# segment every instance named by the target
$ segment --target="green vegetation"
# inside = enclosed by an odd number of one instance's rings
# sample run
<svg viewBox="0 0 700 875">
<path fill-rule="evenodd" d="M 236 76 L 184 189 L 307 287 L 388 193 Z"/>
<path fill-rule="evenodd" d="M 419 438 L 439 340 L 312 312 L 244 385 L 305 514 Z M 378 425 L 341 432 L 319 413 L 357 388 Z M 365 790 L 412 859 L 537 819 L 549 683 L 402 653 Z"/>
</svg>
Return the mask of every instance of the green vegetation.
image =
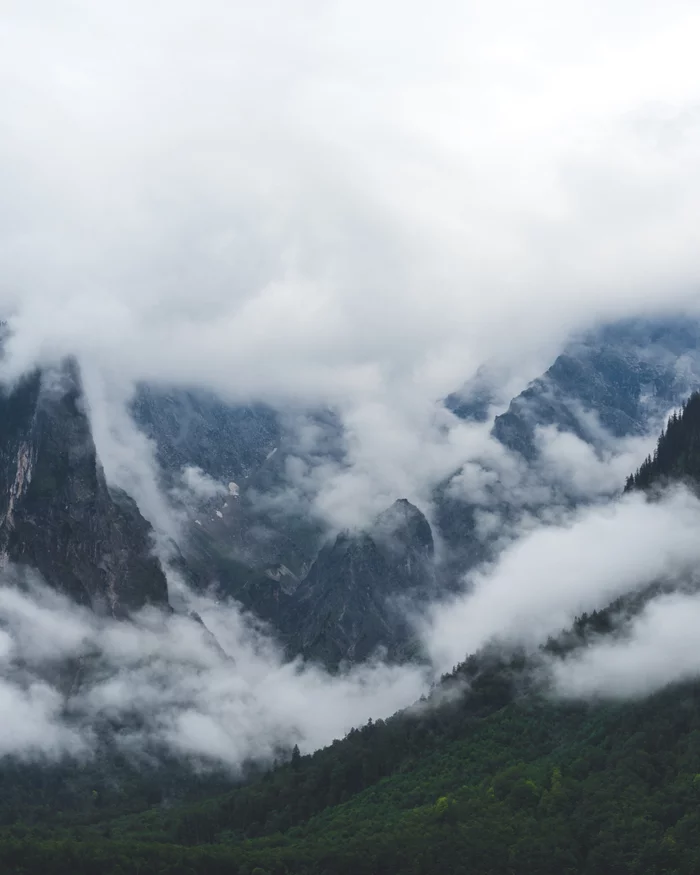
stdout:
<svg viewBox="0 0 700 875">
<path fill-rule="evenodd" d="M 700 869 L 700 687 L 685 685 L 642 702 L 623 705 L 561 705 L 530 694 L 479 718 L 462 700 L 441 710 L 367 726 L 324 751 L 278 769 L 247 787 L 202 803 L 174 809 L 154 807 L 139 815 L 101 821 L 78 827 L 28 827 L 20 822 L 4 830 L 0 848 L 0 871 L 23 873 L 178 873 L 280 873 L 350 875 L 384 873 L 600 873 L 692 873 Z M 392 774 L 374 777 L 389 746 L 395 756 Z M 360 781 L 369 785 L 355 793 L 357 756 L 367 765 Z M 345 798 L 308 815 L 328 800 L 328 794 Z"/>
<path fill-rule="evenodd" d="M 696 392 L 686 402 L 680 413 L 674 413 L 670 418 L 666 428 L 661 434 L 654 453 L 648 457 L 637 472 L 629 477 L 626 486 L 627 491 L 634 489 L 648 489 L 653 486 L 661 486 L 670 481 L 678 480 L 695 483 L 700 482 L 700 393 Z"/>
</svg>

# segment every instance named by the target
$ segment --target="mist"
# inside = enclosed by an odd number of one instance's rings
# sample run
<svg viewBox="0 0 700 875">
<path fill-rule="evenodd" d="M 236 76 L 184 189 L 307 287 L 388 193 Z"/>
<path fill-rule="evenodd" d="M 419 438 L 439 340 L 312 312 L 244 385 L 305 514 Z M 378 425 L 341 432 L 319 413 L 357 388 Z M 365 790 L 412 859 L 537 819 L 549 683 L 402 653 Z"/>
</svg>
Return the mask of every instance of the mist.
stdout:
<svg viewBox="0 0 700 875">
<path fill-rule="evenodd" d="M 2 100 L 0 306 L 16 327 L 8 370 L 23 371 L 33 362 L 70 353 L 95 361 L 126 378 L 210 386 L 232 399 L 333 403 L 361 415 L 374 404 L 409 412 L 456 388 L 488 358 L 524 384 L 548 362 L 570 333 L 608 319 L 681 307 L 695 308 L 698 126 L 697 10 L 685 2 L 668 3 L 661 19 L 656 3 L 636 3 L 631 28 L 628 2 L 598 3 L 592 17 L 579 6 L 543 2 L 536 16 L 507 0 L 475 9 L 447 0 L 428 10 L 418 3 L 303 2 L 292 17 L 278 0 L 256 4 L 176 1 L 165 7 L 34 1 L 7 5 L 0 40 L 0 96 Z"/>
<path fill-rule="evenodd" d="M 423 638 L 434 665 L 445 672 L 488 643 L 499 642 L 505 646 L 523 645 L 534 650 L 550 636 L 568 628 L 577 615 L 605 607 L 618 596 L 640 590 L 657 581 L 680 582 L 692 575 L 700 557 L 697 533 L 700 522 L 700 503 L 694 495 L 679 487 L 658 501 L 648 501 L 644 495 L 634 494 L 608 504 L 582 508 L 554 524 L 541 524 L 506 547 L 493 564 L 466 575 L 464 592 L 433 608 L 423 628 Z"/>
<path fill-rule="evenodd" d="M 4 717 L 0 740 L 0 754 L 22 757 L 90 757 L 95 751 L 94 727 L 108 721 L 121 727 L 113 736 L 124 752 L 136 757 L 165 750 L 200 765 L 238 769 L 250 761 L 268 762 L 297 743 L 306 753 L 327 744 L 373 717 L 388 716 L 428 690 L 429 674 L 418 666 L 390 667 L 377 660 L 332 676 L 318 666 L 285 660 L 270 634 L 234 603 L 194 594 L 172 577 L 169 582 L 181 611 L 174 615 L 150 608 L 123 622 L 97 616 L 49 590 L 36 576 L 5 570 L 0 591 L 0 693 Z"/>
<path fill-rule="evenodd" d="M 700 676 L 700 661 L 697 648 L 697 630 L 700 617 L 700 598 L 699 594 L 682 591 L 653 598 L 636 617 L 626 623 L 621 623 L 616 635 L 608 640 L 595 640 L 581 652 L 550 666 L 555 694 L 567 698 L 602 699 L 637 698 L 651 694 L 671 684 L 695 679 Z"/>
</svg>

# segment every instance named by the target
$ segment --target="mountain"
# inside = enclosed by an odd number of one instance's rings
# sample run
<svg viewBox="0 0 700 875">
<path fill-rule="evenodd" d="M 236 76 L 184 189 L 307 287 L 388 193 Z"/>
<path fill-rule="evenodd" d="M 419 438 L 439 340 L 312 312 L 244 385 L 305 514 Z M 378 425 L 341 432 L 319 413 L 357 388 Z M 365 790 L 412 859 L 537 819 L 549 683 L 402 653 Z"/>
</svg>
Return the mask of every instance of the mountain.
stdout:
<svg viewBox="0 0 700 875">
<path fill-rule="evenodd" d="M 345 661 L 356 662 L 363 661 L 382 648 L 391 659 L 401 659 L 416 654 L 408 613 L 438 593 L 432 529 L 422 512 L 406 500 L 399 500 L 378 516 L 367 532 L 344 531 L 322 547 L 306 573 L 299 577 L 283 563 L 257 570 L 219 552 L 216 541 L 210 541 L 205 564 L 220 594 L 233 597 L 249 610 L 276 629 L 290 656 L 298 655 L 334 667 Z M 202 528 L 199 543 L 205 545 L 208 534 Z"/>
<path fill-rule="evenodd" d="M 569 509 L 586 498 L 568 492 L 565 484 L 551 482 L 546 460 L 542 460 L 538 438 L 539 430 L 547 426 L 580 439 L 601 458 L 619 439 L 646 435 L 659 429 L 668 411 L 679 404 L 700 385 L 700 321 L 680 317 L 665 319 L 635 319 L 611 323 L 572 341 L 543 375 L 532 382 L 494 419 L 490 434 L 512 455 L 506 482 L 501 471 L 485 470 L 486 488 L 471 493 L 453 489 L 459 472 L 438 486 L 434 494 L 435 524 L 445 544 L 445 577 L 454 579 L 480 563 L 492 558 L 509 526 L 516 526 L 523 514 L 535 516 L 549 509 L 554 500 Z M 493 372 L 483 368 L 476 377 L 444 402 L 456 415 L 468 420 L 487 421 L 486 411 L 493 409 Z M 609 492 L 613 495 L 623 484 L 610 483 Z"/>
<path fill-rule="evenodd" d="M 339 534 L 334 542 L 323 547 L 304 579 L 294 591 L 287 627 L 291 642 L 291 651 L 335 666 L 343 660 L 360 661 L 367 659 L 380 647 L 386 648 L 390 657 L 403 656 L 411 646 L 412 633 L 406 610 L 436 593 L 433 537 L 429 523 L 419 509 L 404 499 L 396 502 L 379 516 L 367 532 Z"/>
<path fill-rule="evenodd" d="M 163 485 L 178 500 L 183 500 L 183 472 L 196 467 L 210 480 L 200 495 L 196 489 L 186 492 L 183 508 L 189 520 L 180 546 L 188 561 L 204 579 L 216 579 L 230 595 L 241 591 L 245 603 L 245 585 L 252 578 L 284 565 L 295 578 L 305 575 L 323 540 L 323 529 L 304 502 L 290 490 L 288 466 L 313 468 L 318 462 L 341 459 L 343 452 L 342 426 L 331 410 L 317 410 L 309 412 L 275 410 L 266 405 L 237 405 L 228 403 L 209 391 L 140 384 L 130 407 L 136 425 L 154 442 Z"/>
<path fill-rule="evenodd" d="M 547 371 L 512 401 L 506 411 L 495 418 L 492 433 L 502 444 L 531 461 L 537 456 L 536 430 L 544 426 L 554 426 L 561 431 L 569 432 L 597 447 L 608 439 L 647 434 L 651 428 L 658 428 L 664 416 L 690 394 L 700 381 L 700 322 L 679 318 L 664 320 L 628 320 L 603 327 L 570 344 Z"/>
<path fill-rule="evenodd" d="M 59 368 L 34 372 L 0 394 L 0 554 L 3 562 L 37 570 L 49 585 L 97 611 L 122 616 L 147 604 L 167 606 L 167 585 L 163 571 L 153 553 L 152 531 L 130 496 L 108 487 L 98 459 L 84 403 L 77 366 L 69 361 Z"/>
<path fill-rule="evenodd" d="M 342 464 L 344 450 L 342 424 L 328 410 L 293 416 L 262 405 L 232 406 L 208 392 L 143 385 L 134 397 L 133 412 L 139 426 L 154 440 L 167 487 L 177 483 L 183 469 L 196 466 L 219 483 L 215 497 L 188 497 L 188 521 L 180 547 L 187 564 L 204 584 L 215 582 L 219 590 L 273 625 L 291 649 L 335 665 L 343 659 L 360 660 L 382 645 L 394 655 L 410 653 L 408 624 L 398 607 L 402 591 L 415 589 L 410 573 L 380 545 L 375 524 L 367 534 L 342 533 L 335 542 L 325 543 L 326 533 L 294 486 L 290 471 L 311 470 L 327 462 Z M 550 484 L 541 489 L 537 435 L 543 425 L 576 435 L 601 453 L 616 438 L 648 433 L 668 410 L 694 388 L 700 369 L 700 325 L 683 319 L 628 320 L 603 327 L 571 342 L 548 370 L 511 401 L 507 409 L 493 420 L 492 435 L 512 453 L 522 482 L 508 490 L 499 473 L 485 500 L 453 488 L 453 477 L 438 487 L 433 497 L 433 525 L 442 545 L 440 572 L 431 589 L 457 587 L 465 572 L 492 558 L 509 526 L 516 527 L 521 516 L 546 510 Z M 495 386 L 504 374 L 485 366 L 469 384 L 445 402 L 461 418 L 485 422 L 493 412 Z M 556 499 L 569 506 L 582 499 L 563 494 Z M 419 536 L 407 553 L 423 548 Z"/>
<path fill-rule="evenodd" d="M 163 471 L 173 474 L 188 466 L 198 467 L 214 478 L 224 483 L 243 480 L 260 467 L 279 444 L 282 433 L 282 426 L 277 412 L 265 405 L 232 405 L 226 403 L 213 393 L 201 390 L 187 390 L 175 387 L 161 387 L 143 383 L 138 386 L 131 405 L 131 412 L 139 428 L 156 443 L 158 461 Z"/>
<path fill-rule="evenodd" d="M 657 443 L 654 453 L 647 458 L 638 471 L 629 477 L 626 486 L 627 491 L 638 489 L 644 490 L 663 485 L 671 481 L 683 481 L 696 487 L 700 482 L 700 393 L 696 392 L 689 398 L 680 411 L 671 416 Z"/>
<path fill-rule="evenodd" d="M 89 811 L 85 799 L 67 821 L 58 819 L 28 835 L 21 810 L 12 809 L 19 822 L 0 831 L 0 866 L 29 875 L 70 871 L 119 875 L 129 866 L 169 873 L 297 873 L 301 875 L 430 875 L 437 871 L 494 875 L 629 875 L 690 875 L 700 870 L 698 787 L 700 771 L 700 682 L 688 679 L 639 700 L 573 702 L 555 699 L 549 690 L 547 665 L 580 652 L 606 636 L 626 633 L 618 601 L 605 610 L 578 618 L 571 627 L 533 653 L 487 647 L 447 674 L 429 696 L 388 720 L 372 721 L 309 757 L 293 752 L 289 761 L 241 786 L 202 802 L 154 807 L 128 817 Z M 631 487 L 648 488 L 669 479 L 696 480 L 699 396 L 694 396 L 663 432 L 657 452 L 634 476 Z M 398 511 L 423 529 L 420 517 L 403 505 Z"/>
</svg>

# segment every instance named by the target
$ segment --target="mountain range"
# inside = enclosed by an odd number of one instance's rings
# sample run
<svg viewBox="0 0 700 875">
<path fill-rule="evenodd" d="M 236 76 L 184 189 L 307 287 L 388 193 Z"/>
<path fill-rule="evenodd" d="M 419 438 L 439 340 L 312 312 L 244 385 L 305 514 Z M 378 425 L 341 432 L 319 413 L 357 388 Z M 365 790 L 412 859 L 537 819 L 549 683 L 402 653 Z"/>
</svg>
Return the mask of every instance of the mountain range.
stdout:
<svg viewBox="0 0 700 875">
<path fill-rule="evenodd" d="M 144 715 L 105 716 L 93 729 L 99 741 L 94 761 L 26 762 L 6 756 L 0 767 L 5 797 L 0 807 L 0 871 L 23 873 L 238 873 L 242 875 L 430 873 L 688 873 L 697 871 L 700 688 L 691 671 L 635 697 L 561 696 L 559 680 L 603 651 L 629 643 L 655 611 L 698 593 L 695 574 L 669 575 L 623 593 L 532 647 L 488 641 L 441 678 L 421 700 L 387 720 L 371 721 L 311 755 L 302 756 L 291 735 L 271 770 L 248 762 L 236 777 L 218 770 L 192 771 L 187 761 L 149 747 L 136 762 L 123 754 L 118 737 L 138 737 Z M 483 496 L 456 495 L 447 478 L 422 509 L 400 496 L 363 529 L 332 532 L 296 513 L 277 513 L 259 496 L 274 495 L 285 477 L 286 459 L 302 451 L 287 413 L 260 406 L 240 408 L 200 391 L 140 386 L 132 403 L 135 419 L 155 445 L 163 490 L 185 506 L 185 528 L 173 567 L 196 589 L 234 598 L 274 633 L 292 666 L 313 661 L 342 676 L 350 663 L 420 664 L 427 659 L 414 620 L 457 589 L 456 568 L 463 574 L 496 557 L 499 541 L 479 530 L 479 514 L 488 506 Z M 155 531 L 129 496 L 107 483 L 95 446 L 78 365 L 71 360 L 30 374 L 5 389 L 0 400 L 0 553 L 5 573 L 29 592 L 36 577 L 93 616 L 123 622 L 143 608 L 178 614 L 156 547 Z M 697 326 L 676 321 L 619 323 L 574 341 L 546 372 L 500 408 L 484 374 L 444 401 L 456 418 L 480 423 L 532 484 L 544 476 L 542 436 L 549 428 L 576 440 L 601 459 L 617 441 L 662 432 L 645 461 L 605 494 L 654 507 L 663 491 L 683 483 L 691 495 L 700 488 L 700 409 Z M 86 652 L 78 667 L 69 660 L 51 671 L 65 672 L 65 710 L 106 670 L 98 654 Z M 342 426 L 331 410 L 310 413 L 323 436 L 323 451 L 343 460 Z M 496 510 L 505 525 L 523 511 L 522 502 L 496 490 Z M 183 470 L 206 478 L 198 496 L 182 499 Z M 191 614 L 235 675 L 236 666 L 198 616 Z M 598 498 L 565 495 L 567 511 Z M 539 498 L 531 499 L 526 511 L 537 514 Z"/>
<path fill-rule="evenodd" d="M 302 507 L 279 510 L 271 500 L 284 483 L 289 459 L 316 455 L 342 462 L 344 453 L 342 425 L 333 411 L 313 410 L 301 420 L 315 429 L 315 442 L 301 446 L 295 416 L 263 405 L 234 406 L 207 392 L 139 385 L 131 406 L 136 423 L 154 443 L 164 491 L 171 494 L 186 470 L 200 471 L 215 492 L 188 498 L 184 536 L 178 546 L 191 580 L 204 589 L 214 583 L 221 594 L 235 599 L 275 629 L 290 656 L 298 653 L 331 666 L 366 659 L 380 649 L 393 660 L 420 655 L 410 619 L 424 604 L 458 588 L 465 573 L 492 557 L 502 543 L 502 531 L 523 513 L 522 498 L 503 492 L 496 470 L 497 489 L 487 496 L 456 493 L 452 486 L 460 471 L 437 486 L 430 502 L 422 510 L 400 497 L 363 530 L 329 532 Z M 5 501 L 1 531 L 4 560 L 38 570 L 50 584 L 80 602 L 120 616 L 145 604 L 168 604 L 165 577 L 153 552 L 153 531 L 129 496 L 107 485 L 94 446 L 76 362 L 33 374 L 4 394 L 0 440 Z M 526 470 L 531 494 L 537 495 L 539 436 L 546 427 L 573 436 L 599 454 L 617 440 L 657 432 L 664 416 L 700 383 L 700 326 L 682 319 L 660 321 L 627 320 L 573 340 L 542 377 L 531 383 L 501 411 L 488 401 L 495 391 L 483 373 L 444 401 L 458 418 L 478 419 L 491 409 L 491 437 Z M 485 534 L 479 527 L 485 509 L 498 514 L 502 525 Z M 540 510 L 534 497 L 524 509 L 535 514 Z M 610 495 L 622 490 L 623 482 L 610 484 Z M 563 497 L 570 507 L 582 497 Z"/>
<path fill-rule="evenodd" d="M 650 595 L 617 599 L 606 609 L 579 616 L 572 626 L 535 649 L 484 647 L 442 678 L 429 697 L 388 720 L 372 721 L 312 755 L 303 757 L 295 747 L 286 762 L 223 793 L 177 805 L 142 802 L 142 810 L 100 808 L 82 786 L 66 798 L 64 811 L 30 809 L 15 780 L 7 781 L 8 794 L 21 802 L 2 812 L 7 825 L 0 833 L 0 863 L 11 872 L 80 873 L 118 875 L 128 871 L 155 871 L 176 875 L 187 873 L 300 873 L 304 875 L 450 872 L 510 873 L 692 873 L 698 868 L 698 774 L 700 767 L 700 685 L 693 678 L 672 683 L 653 695 L 622 701 L 571 701 L 551 696 L 551 679 L 556 671 L 601 645 L 618 642 L 643 611 Z M 700 395 L 695 394 L 670 421 L 652 454 L 628 482 L 627 491 L 646 490 L 652 502 L 656 488 L 682 478 L 692 490 L 700 486 Z M 395 513 L 412 517 L 426 548 L 430 546 L 422 522 L 400 504 Z"/>
</svg>

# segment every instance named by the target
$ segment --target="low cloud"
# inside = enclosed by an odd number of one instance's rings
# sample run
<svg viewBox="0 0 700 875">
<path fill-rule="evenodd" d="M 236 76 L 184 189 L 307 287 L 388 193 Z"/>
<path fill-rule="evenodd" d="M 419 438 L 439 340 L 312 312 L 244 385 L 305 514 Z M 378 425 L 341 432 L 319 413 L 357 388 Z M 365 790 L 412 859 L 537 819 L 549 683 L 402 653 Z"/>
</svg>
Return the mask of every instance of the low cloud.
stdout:
<svg viewBox="0 0 700 875">
<path fill-rule="evenodd" d="M 125 750 L 164 749 L 197 760 L 236 768 L 251 760 L 268 760 L 281 748 L 297 743 L 307 752 L 329 743 L 371 717 L 388 716 L 429 689 L 426 671 L 416 666 L 392 667 L 377 661 L 334 676 L 317 666 L 285 661 L 273 639 L 250 617 L 244 616 L 234 602 L 220 602 L 203 595 L 195 596 L 175 580 L 170 581 L 179 604 L 198 615 L 163 613 L 150 609 L 124 622 L 98 617 L 43 586 L 35 577 L 17 579 L 11 569 L 0 584 L 0 706 L 5 717 L 0 734 L 0 755 L 37 756 L 88 755 L 93 747 L 92 728 L 104 719 L 132 726 L 114 736 Z M 71 691 L 63 690 L 54 678 L 59 677 Z"/>
<path fill-rule="evenodd" d="M 187 500 L 188 495 L 196 501 L 208 500 L 229 494 L 228 486 L 217 481 L 197 466 L 187 466 L 182 469 L 181 476 L 181 487 L 176 487 L 177 498 Z"/>
<path fill-rule="evenodd" d="M 578 653 L 562 661 L 553 662 L 551 667 L 554 689 L 559 696 L 574 698 L 615 698 L 638 697 L 650 694 L 671 683 L 700 677 L 700 652 L 697 645 L 697 637 L 700 624 L 700 594 L 675 593 L 658 597 L 650 602 L 638 616 L 614 636 L 599 639 Z"/>
<path fill-rule="evenodd" d="M 467 577 L 464 593 L 434 608 L 423 630 L 424 641 L 436 667 L 445 671 L 492 640 L 537 646 L 549 635 L 565 629 L 578 614 L 608 605 L 615 598 L 659 580 L 675 580 L 692 574 L 700 556 L 697 532 L 700 528 L 700 502 L 684 489 L 676 489 L 660 501 L 650 502 L 637 493 L 607 505 L 584 508 L 555 525 L 541 525 L 506 548 L 491 568 L 481 569 Z"/>
</svg>

